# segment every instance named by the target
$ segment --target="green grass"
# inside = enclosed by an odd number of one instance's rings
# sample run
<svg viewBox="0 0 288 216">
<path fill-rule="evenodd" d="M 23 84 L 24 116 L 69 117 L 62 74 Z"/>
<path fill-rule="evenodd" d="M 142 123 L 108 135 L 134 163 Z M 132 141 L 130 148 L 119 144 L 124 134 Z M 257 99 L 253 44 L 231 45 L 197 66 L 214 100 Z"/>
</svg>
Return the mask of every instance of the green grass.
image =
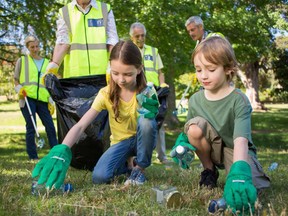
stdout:
<svg viewBox="0 0 288 216">
<path fill-rule="evenodd" d="M 207 205 L 210 199 L 221 197 L 225 181 L 225 172 L 220 170 L 219 187 L 212 190 L 200 189 L 198 183 L 201 170 L 197 158 L 193 163 L 192 169 L 188 171 L 179 169 L 176 165 L 166 166 L 159 164 L 153 155 L 153 164 L 147 169 L 146 174 L 149 180 L 146 184 L 140 187 L 124 187 L 125 176 L 119 177 L 109 185 L 93 185 L 91 179 L 91 172 L 70 168 L 65 181 L 73 184 L 75 191 L 67 195 L 57 194 L 52 195 L 48 198 L 31 196 L 31 172 L 36 164 L 28 161 L 25 149 L 25 123 L 16 103 L 2 103 L 0 105 L 0 204 L 0 215 L 126 215 L 188 215 L 207 215 Z M 287 215 L 288 201 L 288 189 L 287 185 L 288 173 L 288 136 L 286 127 L 288 120 L 288 104 L 273 105 L 265 105 L 270 109 L 266 112 L 253 113 L 252 124 L 254 141 L 258 149 L 258 157 L 265 171 L 272 162 L 279 162 L 279 167 L 275 171 L 266 173 L 271 177 L 272 183 L 271 187 L 264 192 L 256 215 Z M 183 196 L 182 209 L 168 209 L 156 203 L 151 200 L 151 188 L 163 184 L 177 187 Z M 172 131 L 166 129 L 167 155 L 170 151 L 176 137 L 183 128 Z M 41 158 L 49 152 L 48 144 L 38 153 Z M 41 136 L 45 136 L 44 129 L 38 119 Z M 180 117 L 183 125 L 185 114 Z"/>
</svg>

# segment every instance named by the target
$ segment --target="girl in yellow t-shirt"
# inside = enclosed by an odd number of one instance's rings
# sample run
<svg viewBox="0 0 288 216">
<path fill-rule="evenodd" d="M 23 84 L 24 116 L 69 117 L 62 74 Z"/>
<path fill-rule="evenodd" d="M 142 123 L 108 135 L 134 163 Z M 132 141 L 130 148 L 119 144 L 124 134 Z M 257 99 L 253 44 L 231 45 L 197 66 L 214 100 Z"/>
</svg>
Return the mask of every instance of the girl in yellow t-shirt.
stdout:
<svg viewBox="0 0 288 216">
<path fill-rule="evenodd" d="M 93 170 L 92 179 L 94 184 L 109 183 L 116 176 L 131 172 L 130 177 L 126 180 L 125 185 L 131 184 L 142 185 L 146 180 L 144 171 L 151 163 L 152 153 L 156 143 L 157 125 L 155 118 L 158 111 L 158 101 L 157 96 L 146 99 L 142 106 L 150 111 L 148 115 L 140 116 L 137 115 L 137 105 L 136 94 L 140 93 L 146 86 L 145 76 L 143 72 L 142 58 L 139 50 L 133 42 L 129 41 L 119 41 L 113 48 L 110 55 L 111 77 L 109 85 L 101 89 L 95 99 L 91 107 L 78 123 L 73 126 L 67 134 L 63 141 L 63 144 L 57 146 L 50 151 L 48 155 L 41 160 L 36 166 L 32 173 L 32 177 L 40 176 L 38 180 L 38 184 L 42 184 L 46 182 L 46 187 L 54 187 L 59 188 L 63 182 L 72 157 L 70 149 L 79 138 L 88 125 L 93 121 L 102 110 L 107 110 L 109 114 L 109 120 L 111 131 L 111 147 L 101 156 Z M 127 160 L 135 155 L 132 170 L 128 168 Z"/>
</svg>

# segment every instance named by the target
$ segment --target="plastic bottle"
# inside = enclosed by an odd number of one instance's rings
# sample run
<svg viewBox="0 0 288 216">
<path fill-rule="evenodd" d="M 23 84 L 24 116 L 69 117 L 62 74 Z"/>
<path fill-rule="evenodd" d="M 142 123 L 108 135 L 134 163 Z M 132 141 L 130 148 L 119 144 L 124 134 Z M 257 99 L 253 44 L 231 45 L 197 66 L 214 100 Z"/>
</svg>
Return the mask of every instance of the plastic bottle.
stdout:
<svg viewBox="0 0 288 216">
<path fill-rule="evenodd" d="M 137 95 L 138 106 L 137 110 L 140 115 L 143 115 L 150 112 L 150 111 L 146 109 L 143 107 L 142 106 L 143 102 L 145 102 L 145 97 L 143 96 L 148 96 L 146 97 L 150 98 L 155 94 L 157 97 L 157 93 L 154 87 L 154 84 L 152 82 L 148 82 L 147 85 L 147 86 L 141 93 Z"/>
<path fill-rule="evenodd" d="M 212 214 L 217 213 L 215 212 L 220 212 L 225 211 L 225 210 L 227 207 L 226 202 L 224 198 L 220 198 L 218 199 L 214 199 L 209 202 L 208 208 L 208 212 Z"/>
<path fill-rule="evenodd" d="M 41 149 L 44 147 L 45 143 L 44 139 L 43 138 L 39 138 L 37 142 L 37 147 Z"/>
<path fill-rule="evenodd" d="M 42 196 L 46 194 L 46 195 L 55 194 L 62 194 L 72 192 L 74 190 L 72 184 L 68 183 L 66 183 L 60 186 L 60 188 L 58 189 L 47 190 L 45 184 L 40 184 L 39 185 L 37 180 L 33 180 L 32 182 L 31 191 L 32 195 L 37 196 L 42 195 Z"/>
<path fill-rule="evenodd" d="M 171 150 L 170 156 L 172 157 L 176 157 L 178 158 L 180 163 L 179 165 L 182 166 L 182 161 L 185 161 L 187 165 L 191 164 L 194 159 L 194 152 L 192 151 L 187 147 L 185 147 L 180 145 L 178 146 L 172 151 Z"/>
<path fill-rule="evenodd" d="M 273 170 L 277 169 L 278 165 L 278 163 L 276 162 L 274 162 L 269 166 L 268 171 L 275 171 Z"/>
</svg>

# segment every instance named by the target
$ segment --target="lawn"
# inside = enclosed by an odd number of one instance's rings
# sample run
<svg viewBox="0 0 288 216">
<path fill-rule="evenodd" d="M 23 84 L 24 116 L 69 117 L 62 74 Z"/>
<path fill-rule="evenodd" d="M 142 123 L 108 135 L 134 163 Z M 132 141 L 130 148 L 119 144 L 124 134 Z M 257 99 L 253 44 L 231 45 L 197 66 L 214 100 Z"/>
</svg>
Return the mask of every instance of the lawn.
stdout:
<svg viewBox="0 0 288 216">
<path fill-rule="evenodd" d="M 225 181 L 225 173 L 221 169 L 218 184 L 218 188 L 211 190 L 199 188 L 198 183 L 201 170 L 198 158 L 193 162 L 190 170 L 182 170 L 173 164 L 166 166 L 158 163 L 154 154 L 152 166 L 145 171 L 149 181 L 140 187 L 124 187 L 125 176 L 120 177 L 108 185 L 93 185 L 91 179 L 91 172 L 70 167 L 65 181 L 73 184 L 74 192 L 67 194 L 52 194 L 48 199 L 44 196 L 38 197 L 31 195 L 31 172 L 36 164 L 28 161 L 25 149 L 25 123 L 16 103 L 0 102 L 0 109 L 0 195 L 0 215 L 128 215 L 132 216 L 141 215 L 190 215 L 208 215 L 207 206 L 210 199 L 221 197 Z M 255 215 L 279 215 L 286 216 L 288 205 L 288 188 L 287 184 L 288 172 L 288 131 L 286 127 L 288 120 L 288 104 L 267 104 L 268 112 L 254 112 L 252 118 L 253 138 L 258 150 L 258 157 L 264 169 L 271 178 L 272 182 L 271 188 L 267 189 L 259 201 Z M 160 185 L 175 186 L 183 197 L 181 209 L 169 209 L 151 200 L 152 188 Z M 178 130 L 173 131 L 166 129 L 167 155 L 169 153 L 180 130 L 180 125 Z M 273 161 L 279 164 L 277 169 L 271 172 L 266 170 Z M 47 144 L 43 149 L 38 152 L 41 158 L 48 153 L 49 148 Z M 44 128 L 38 120 L 40 134 L 45 137 Z M 183 114 L 180 118 L 183 122 L 185 118 Z"/>
</svg>

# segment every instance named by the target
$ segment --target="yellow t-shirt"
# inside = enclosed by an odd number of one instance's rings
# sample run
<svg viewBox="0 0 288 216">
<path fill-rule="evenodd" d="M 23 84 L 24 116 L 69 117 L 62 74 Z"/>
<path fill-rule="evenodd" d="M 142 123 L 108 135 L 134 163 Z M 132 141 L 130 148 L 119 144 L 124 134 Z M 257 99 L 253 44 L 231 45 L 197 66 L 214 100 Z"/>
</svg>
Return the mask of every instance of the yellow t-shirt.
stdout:
<svg viewBox="0 0 288 216">
<path fill-rule="evenodd" d="M 111 145 L 115 144 L 121 141 L 131 137 L 136 134 L 137 126 L 137 108 L 136 91 L 133 97 L 128 103 L 120 99 L 119 108 L 119 117 L 117 118 L 118 122 L 115 120 L 115 116 L 112 107 L 112 102 L 109 98 L 109 85 L 100 90 L 93 103 L 91 107 L 99 112 L 103 110 L 107 110 L 109 114 L 109 122 L 111 131 L 111 135 L 110 139 L 111 141 Z"/>
</svg>

